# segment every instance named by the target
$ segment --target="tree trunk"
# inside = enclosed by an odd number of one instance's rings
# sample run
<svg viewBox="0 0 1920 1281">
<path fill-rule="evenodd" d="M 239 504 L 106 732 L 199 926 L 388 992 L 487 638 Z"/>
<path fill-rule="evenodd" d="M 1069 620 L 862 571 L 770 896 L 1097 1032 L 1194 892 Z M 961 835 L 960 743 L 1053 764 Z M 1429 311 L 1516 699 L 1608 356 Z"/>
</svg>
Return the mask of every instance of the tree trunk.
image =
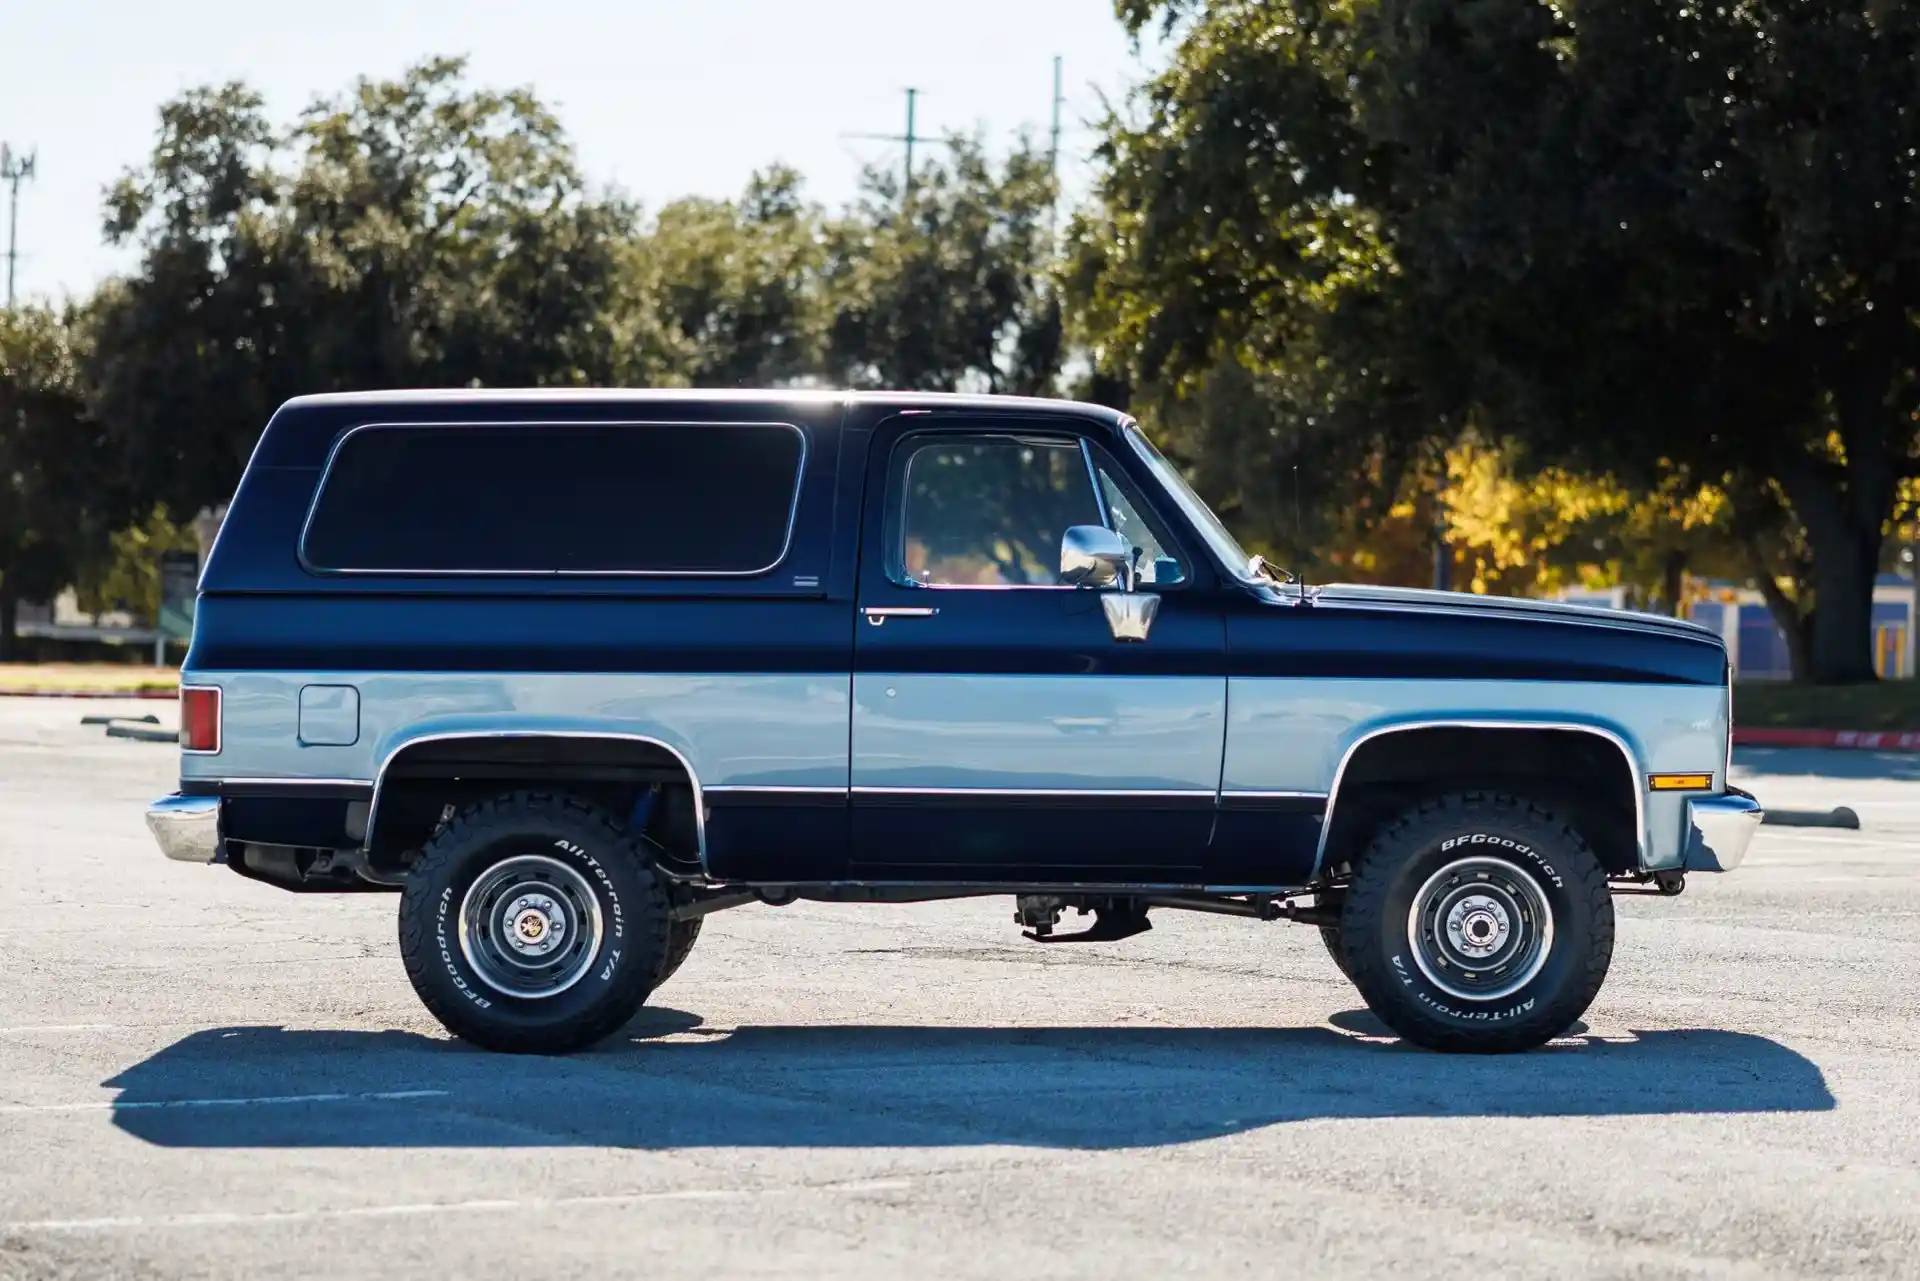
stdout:
<svg viewBox="0 0 1920 1281">
<path fill-rule="evenodd" d="M 1802 613 L 1797 601 L 1780 588 L 1772 570 L 1761 553 L 1756 542 L 1749 540 L 1747 544 L 1748 557 L 1755 574 L 1755 578 L 1773 621 L 1787 642 L 1791 677 L 1796 682 L 1809 680 L 1811 672 L 1810 640 L 1812 618 Z"/>
<path fill-rule="evenodd" d="M 1863 683 L 1876 680 L 1872 641 L 1872 596 L 1882 538 L 1879 531 L 1848 530 L 1825 537 L 1808 528 L 1813 567 L 1813 584 L 1816 607 L 1811 618 L 1810 677 L 1817 684 Z"/>
<path fill-rule="evenodd" d="M 12 662 L 16 655 L 15 629 L 17 618 L 18 597 L 14 590 L 5 585 L 5 579 L 0 577 L 0 662 Z"/>
<path fill-rule="evenodd" d="M 1686 550 L 1674 549 L 1668 553 L 1663 566 L 1663 601 L 1666 614 L 1678 618 L 1681 613 L 1685 571 L 1688 559 Z"/>
<path fill-rule="evenodd" d="M 1872 639 L 1872 594 L 1886 522 L 1892 512 L 1895 479 L 1885 459 L 1863 449 L 1849 457 L 1844 469 L 1826 473 L 1804 465 L 1781 466 L 1778 479 L 1804 531 L 1811 556 L 1812 615 L 1808 677 L 1819 685 L 1875 682 Z"/>
</svg>

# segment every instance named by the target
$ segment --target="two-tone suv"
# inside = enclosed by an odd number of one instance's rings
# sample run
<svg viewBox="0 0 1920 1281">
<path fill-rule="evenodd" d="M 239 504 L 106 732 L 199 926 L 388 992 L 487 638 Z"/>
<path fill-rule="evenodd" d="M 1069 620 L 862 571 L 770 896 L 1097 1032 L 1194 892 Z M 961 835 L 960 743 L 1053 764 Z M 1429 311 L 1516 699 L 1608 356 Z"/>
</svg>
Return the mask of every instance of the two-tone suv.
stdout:
<svg viewBox="0 0 1920 1281">
<path fill-rule="evenodd" d="M 1301 586 L 1250 557 L 1129 418 L 1085 404 L 939 395 L 536 391 L 335 395 L 290 400 L 267 425 L 205 567 L 182 689 L 181 788 L 148 814 L 164 852 L 296 891 L 398 890 L 400 951 L 419 996 L 452 1033 L 502 1051 L 566 1052 L 617 1030 L 685 958 L 709 912 L 803 899 L 892 903 L 1004 894 L 1037 942 L 1109 942 L 1146 929 L 1152 908 L 1311 924 L 1377 1015 L 1412 1042 L 1447 1050 L 1522 1050 L 1564 1032 L 1587 1007 L 1609 969 L 1619 888 L 1679 893 L 1686 873 L 1737 866 L 1761 817 L 1755 802 L 1728 785 L 1728 657 L 1718 637 L 1682 621 L 1401 589 Z M 1092 919 L 1079 933 L 1053 932 L 1068 908 Z"/>
</svg>

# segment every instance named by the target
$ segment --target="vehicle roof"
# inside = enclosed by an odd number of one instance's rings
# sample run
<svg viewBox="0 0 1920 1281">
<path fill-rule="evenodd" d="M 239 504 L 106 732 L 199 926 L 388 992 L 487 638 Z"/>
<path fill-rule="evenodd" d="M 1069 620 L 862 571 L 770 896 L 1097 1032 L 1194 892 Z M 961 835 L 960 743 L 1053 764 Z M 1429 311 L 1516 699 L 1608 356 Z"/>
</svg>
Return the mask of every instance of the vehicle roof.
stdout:
<svg viewBox="0 0 1920 1281">
<path fill-rule="evenodd" d="M 572 417 L 615 420 L 624 412 L 668 412 L 694 424 L 740 417 L 735 407 L 773 412 L 812 431 L 834 431 L 844 423 L 871 425 L 894 412 L 1022 413 L 1074 417 L 1112 431 L 1128 418 L 1111 408 L 1058 399 L 923 392 L 821 390 L 796 388 L 744 389 L 607 388 L 480 388 L 476 389 L 403 389 L 304 395 L 285 401 L 264 429 L 249 467 L 320 467 L 343 432 L 390 415 L 398 421 L 461 423 Z"/>
<path fill-rule="evenodd" d="M 912 391 L 855 391 L 790 388 L 734 389 L 548 387 L 544 388 L 409 389 L 325 393 L 297 396 L 286 401 L 283 408 L 364 406 L 369 404 L 682 403 L 742 404 L 782 403 L 961 410 L 1003 410 L 1014 408 L 1091 411 L 1116 419 L 1123 416 L 1111 408 L 1064 399 L 1005 395 Z"/>
</svg>

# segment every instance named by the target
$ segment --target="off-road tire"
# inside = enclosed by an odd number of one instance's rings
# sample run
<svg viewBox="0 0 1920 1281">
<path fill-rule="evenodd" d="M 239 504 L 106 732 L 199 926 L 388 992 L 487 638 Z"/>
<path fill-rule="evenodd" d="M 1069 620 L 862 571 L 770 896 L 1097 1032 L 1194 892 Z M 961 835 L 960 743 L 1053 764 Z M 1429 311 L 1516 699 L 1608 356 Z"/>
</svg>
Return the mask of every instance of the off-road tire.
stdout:
<svg viewBox="0 0 1920 1281">
<path fill-rule="evenodd" d="M 565 794 L 519 791 L 464 809 L 429 841 L 410 870 L 401 897 L 398 940 L 408 976 L 424 1005 L 449 1032 L 479 1047 L 513 1053 L 560 1054 L 591 1046 L 623 1026 L 646 1000 L 666 962 L 671 925 L 667 893 L 644 845 L 599 807 Z M 488 871 L 513 858 L 540 855 L 574 870 L 591 891 L 600 912 L 600 935 L 587 969 L 570 988 L 531 999 L 501 991 L 479 973 L 462 946 L 460 927 L 464 896 Z"/>
<path fill-rule="evenodd" d="M 1341 929 L 1338 924 L 1320 925 L 1318 931 L 1325 949 L 1343 975 L 1352 978 L 1347 973 L 1347 964 L 1341 940 Z M 1318 910 L 1330 910 L 1337 915 L 1342 909 L 1345 899 L 1344 890 L 1336 892 L 1323 892 L 1315 894 L 1314 907 Z M 1351 868 L 1344 864 L 1338 870 L 1342 876 L 1350 874 Z"/>
<path fill-rule="evenodd" d="M 1580 833 L 1555 813 L 1523 798 L 1491 792 L 1465 792 L 1428 800 L 1377 831 L 1357 861 L 1346 895 L 1338 934 L 1346 971 L 1373 1012 L 1404 1039 L 1437 1051 L 1500 1054 L 1534 1048 L 1567 1031 L 1587 1009 L 1608 973 L 1616 924 L 1605 871 Z M 1462 859 L 1492 860 L 1501 876 L 1531 884 L 1552 923 L 1550 943 L 1543 938 L 1537 971 L 1517 989 L 1496 998 L 1468 1000 L 1437 985 L 1430 973 L 1443 973 L 1462 990 L 1461 971 L 1448 971 L 1433 959 L 1438 945 L 1415 946 L 1425 931 L 1412 917 L 1421 892 Z M 1529 968 L 1516 962 L 1510 977 L 1517 980 Z M 1441 902 L 1437 891 L 1421 902 Z M 1462 892 L 1475 892 L 1469 877 Z"/>
<path fill-rule="evenodd" d="M 1318 926 L 1318 932 L 1329 956 L 1344 975 L 1350 979 L 1342 943 L 1342 932 L 1338 926 Z"/>
<path fill-rule="evenodd" d="M 671 924 L 667 947 L 663 955 L 662 964 L 653 984 L 656 989 L 675 973 L 687 958 L 700 933 L 704 918 L 695 918 L 676 922 Z"/>
</svg>

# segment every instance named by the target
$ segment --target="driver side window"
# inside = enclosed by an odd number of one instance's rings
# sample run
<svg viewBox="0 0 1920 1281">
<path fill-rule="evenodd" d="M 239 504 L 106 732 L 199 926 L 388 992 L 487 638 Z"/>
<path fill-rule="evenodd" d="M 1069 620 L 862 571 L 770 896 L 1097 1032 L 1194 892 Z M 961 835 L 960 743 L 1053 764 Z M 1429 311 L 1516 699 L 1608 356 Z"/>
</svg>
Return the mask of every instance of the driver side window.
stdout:
<svg viewBox="0 0 1920 1281">
<path fill-rule="evenodd" d="M 909 441 L 894 465 L 892 490 L 896 523 L 888 571 L 896 581 L 931 587 L 1058 587 L 1061 537 L 1073 525 L 1103 525 L 1122 534 L 1139 552 L 1140 584 L 1164 586 L 1184 581 L 1184 574 L 1158 524 L 1142 515 L 1144 504 L 1109 457 L 1086 451 L 1078 440 L 985 433 L 974 435 L 935 435 Z"/>
<path fill-rule="evenodd" d="M 1057 586 L 1061 536 L 1071 525 L 1100 523 L 1100 512 L 1078 443 L 1040 438 L 982 436 L 934 437 L 909 445 L 897 484 L 900 500 L 899 576 L 923 586 Z"/>
</svg>

